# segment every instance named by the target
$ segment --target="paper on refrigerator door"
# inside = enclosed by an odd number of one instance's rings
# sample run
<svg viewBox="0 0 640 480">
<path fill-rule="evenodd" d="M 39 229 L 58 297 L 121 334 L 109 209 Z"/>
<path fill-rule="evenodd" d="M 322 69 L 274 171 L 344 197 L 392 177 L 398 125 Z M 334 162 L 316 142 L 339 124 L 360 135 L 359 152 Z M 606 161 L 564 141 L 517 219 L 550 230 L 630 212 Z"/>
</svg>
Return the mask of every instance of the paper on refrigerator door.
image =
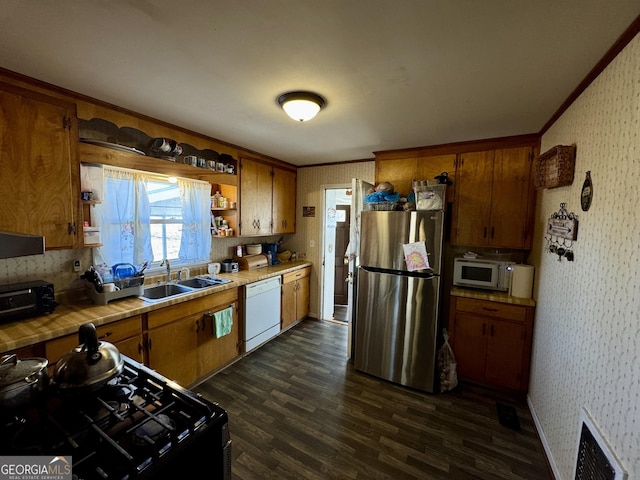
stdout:
<svg viewBox="0 0 640 480">
<path fill-rule="evenodd" d="M 413 242 L 415 243 L 404 244 L 403 247 L 406 265 L 409 271 L 413 271 L 422 270 L 430 268 L 425 242 Z"/>
</svg>

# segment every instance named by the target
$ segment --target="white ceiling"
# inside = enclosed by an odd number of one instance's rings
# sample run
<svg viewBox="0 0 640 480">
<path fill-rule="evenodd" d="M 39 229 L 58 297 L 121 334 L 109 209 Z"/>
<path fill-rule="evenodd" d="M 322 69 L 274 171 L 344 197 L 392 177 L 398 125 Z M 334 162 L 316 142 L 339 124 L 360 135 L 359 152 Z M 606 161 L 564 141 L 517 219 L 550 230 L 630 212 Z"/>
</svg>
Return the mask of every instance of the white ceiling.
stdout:
<svg viewBox="0 0 640 480">
<path fill-rule="evenodd" d="M 3 0 L 0 9 L 0 66 L 114 104 L 299 165 L 372 158 L 377 151 L 538 132 L 640 12 L 639 0 L 88 0 Z M 278 94 L 299 89 L 316 91 L 327 99 L 329 105 L 312 121 L 301 124 L 289 119 L 275 102 Z"/>
</svg>

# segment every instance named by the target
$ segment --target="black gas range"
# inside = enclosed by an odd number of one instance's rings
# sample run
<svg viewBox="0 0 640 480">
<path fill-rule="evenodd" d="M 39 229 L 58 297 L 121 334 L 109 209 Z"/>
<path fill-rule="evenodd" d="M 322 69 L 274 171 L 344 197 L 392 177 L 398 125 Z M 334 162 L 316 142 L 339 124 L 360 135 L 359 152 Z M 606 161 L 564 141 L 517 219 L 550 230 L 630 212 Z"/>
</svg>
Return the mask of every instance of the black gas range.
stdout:
<svg viewBox="0 0 640 480">
<path fill-rule="evenodd" d="M 169 380 L 141 364 L 123 355 L 125 365 L 122 373 L 96 390 L 67 392 L 58 390 L 52 384 L 33 404 L 22 406 L 12 413 L 3 412 L 0 430 L 0 455 L 16 455 L 23 456 L 54 455 L 72 459 L 73 479 L 116 479 L 123 480 L 165 478 L 231 479 L 231 445 L 227 414 L 224 409 Z"/>
</svg>

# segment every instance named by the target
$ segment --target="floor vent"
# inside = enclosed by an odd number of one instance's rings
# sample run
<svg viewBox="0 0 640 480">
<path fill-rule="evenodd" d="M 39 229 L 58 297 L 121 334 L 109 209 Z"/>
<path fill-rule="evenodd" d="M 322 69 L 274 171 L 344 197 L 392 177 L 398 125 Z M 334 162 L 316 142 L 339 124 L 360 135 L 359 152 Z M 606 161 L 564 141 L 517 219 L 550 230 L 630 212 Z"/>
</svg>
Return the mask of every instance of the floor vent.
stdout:
<svg viewBox="0 0 640 480">
<path fill-rule="evenodd" d="M 578 450 L 575 480 L 627 480 L 627 474 L 617 458 L 601 435 L 589 413 L 583 408 L 580 413 L 580 426 L 578 446 Z"/>
</svg>

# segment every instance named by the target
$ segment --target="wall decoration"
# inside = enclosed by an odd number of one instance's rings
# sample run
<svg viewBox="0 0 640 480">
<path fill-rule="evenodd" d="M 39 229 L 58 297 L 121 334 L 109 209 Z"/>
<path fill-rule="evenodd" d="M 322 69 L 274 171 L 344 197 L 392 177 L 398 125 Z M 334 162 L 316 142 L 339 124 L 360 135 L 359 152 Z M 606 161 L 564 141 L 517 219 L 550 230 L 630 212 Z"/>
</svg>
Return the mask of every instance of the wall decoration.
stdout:
<svg viewBox="0 0 640 480">
<path fill-rule="evenodd" d="M 593 195 L 593 188 L 591 176 L 589 171 L 587 171 L 585 181 L 584 181 L 581 193 L 581 207 L 583 211 L 588 211 L 590 207 Z"/>
<path fill-rule="evenodd" d="M 567 212 L 566 207 L 566 203 L 561 203 L 559 211 L 555 212 L 549 217 L 547 231 L 545 238 L 547 242 L 547 252 L 558 255 L 558 262 L 565 258 L 569 261 L 574 261 L 573 242 L 577 240 L 578 218 L 573 212 Z"/>
<path fill-rule="evenodd" d="M 554 188 L 562 186 L 571 185 L 574 179 L 575 157 L 576 145 L 569 146 L 557 145 L 539 156 L 537 161 L 535 178 L 534 183 L 536 189 L 547 188 Z"/>
<path fill-rule="evenodd" d="M 303 217 L 315 217 L 315 206 L 303 206 Z"/>
</svg>

